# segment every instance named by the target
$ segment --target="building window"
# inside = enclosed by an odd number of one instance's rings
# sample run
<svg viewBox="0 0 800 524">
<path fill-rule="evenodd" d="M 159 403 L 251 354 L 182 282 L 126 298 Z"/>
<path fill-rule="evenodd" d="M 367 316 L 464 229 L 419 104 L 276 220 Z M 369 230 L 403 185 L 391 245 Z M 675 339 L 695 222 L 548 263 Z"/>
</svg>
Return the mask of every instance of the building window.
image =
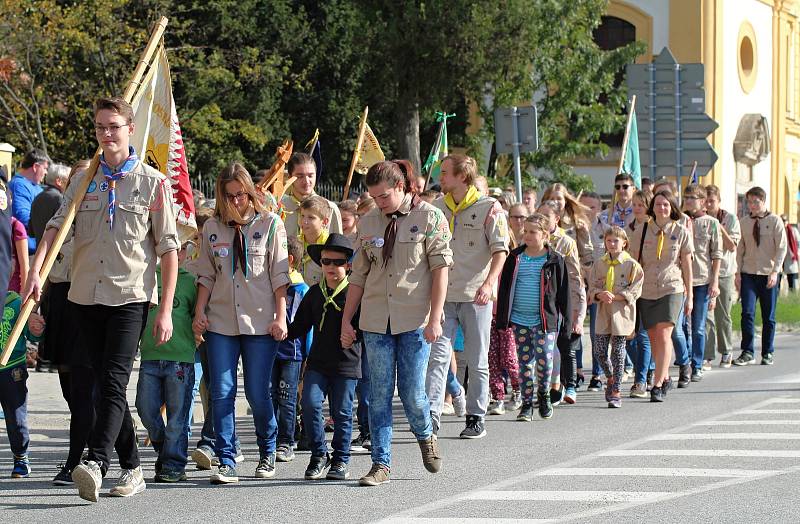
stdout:
<svg viewBox="0 0 800 524">
<path fill-rule="evenodd" d="M 636 29 L 634 25 L 623 19 L 612 16 L 602 16 L 601 23 L 593 32 L 593 39 L 600 49 L 607 51 L 613 50 L 627 45 L 636 41 Z M 624 130 L 619 131 L 621 132 L 601 136 L 601 141 L 610 147 L 621 147 L 624 136 Z M 624 68 L 616 73 L 615 82 L 615 88 L 619 88 L 623 81 L 624 77 Z M 605 103 L 608 98 L 604 95 L 600 95 L 600 102 Z"/>
</svg>

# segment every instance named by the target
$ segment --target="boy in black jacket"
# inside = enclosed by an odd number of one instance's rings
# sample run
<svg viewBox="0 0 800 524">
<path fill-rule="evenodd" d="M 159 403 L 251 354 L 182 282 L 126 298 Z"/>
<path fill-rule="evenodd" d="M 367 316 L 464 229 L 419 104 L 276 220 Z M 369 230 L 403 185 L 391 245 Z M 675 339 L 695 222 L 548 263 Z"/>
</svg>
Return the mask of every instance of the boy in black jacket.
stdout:
<svg viewBox="0 0 800 524">
<path fill-rule="evenodd" d="M 312 458 L 304 475 L 307 480 L 322 479 L 344 480 L 349 477 L 348 467 L 352 428 L 352 410 L 356 384 L 361 376 L 361 346 L 356 344 L 348 348 L 342 348 L 340 343 L 342 312 L 346 299 L 348 284 L 347 276 L 353 252 L 350 242 L 344 235 L 332 233 L 323 245 L 318 244 L 308 245 L 308 256 L 322 268 L 323 276 L 318 285 L 312 286 L 303 299 L 293 321 L 288 328 L 288 338 L 304 337 L 313 327 L 313 341 L 306 365 L 302 396 L 302 417 Z M 327 392 L 334 421 L 334 432 L 332 441 L 333 457 L 328 452 L 325 437 L 322 409 Z M 355 329 L 358 324 L 358 311 L 351 322 Z"/>
</svg>

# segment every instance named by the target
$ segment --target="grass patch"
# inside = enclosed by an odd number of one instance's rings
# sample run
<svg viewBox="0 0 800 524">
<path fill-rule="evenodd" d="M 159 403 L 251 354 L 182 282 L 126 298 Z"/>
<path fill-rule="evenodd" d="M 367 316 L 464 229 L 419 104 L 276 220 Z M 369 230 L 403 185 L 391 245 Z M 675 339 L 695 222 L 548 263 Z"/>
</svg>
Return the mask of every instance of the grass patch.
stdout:
<svg viewBox="0 0 800 524">
<path fill-rule="evenodd" d="M 780 325 L 788 325 L 796 328 L 800 328 L 800 293 L 791 293 L 787 296 L 783 297 L 779 296 L 777 305 L 776 316 L 776 322 Z M 731 310 L 731 315 L 734 330 L 741 330 L 741 302 L 735 302 Z M 762 323 L 761 320 L 760 308 L 757 304 L 755 315 L 755 324 L 760 327 Z"/>
</svg>

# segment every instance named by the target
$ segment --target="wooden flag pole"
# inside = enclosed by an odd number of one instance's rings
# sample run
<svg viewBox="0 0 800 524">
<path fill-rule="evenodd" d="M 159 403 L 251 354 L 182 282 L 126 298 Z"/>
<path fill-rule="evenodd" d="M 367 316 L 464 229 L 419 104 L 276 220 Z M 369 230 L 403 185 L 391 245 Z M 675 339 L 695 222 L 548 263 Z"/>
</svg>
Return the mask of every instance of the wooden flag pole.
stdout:
<svg viewBox="0 0 800 524">
<path fill-rule="evenodd" d="M 41 282 L 45 282 L 74 221 L 78 209 L 88 188 L 99 166 L 99 161 L 101 150 L 98 148 L 76 192 L 77 198 L 71 203 L 63 222 L 48 251 L 39 274 Z M 161 41 L 168 22 L 167 17 L 162 17 L 154 29 L 123 95 L 124 101 L 131 102 L 151 61 Z M 29 317 L 36 305 L 34 298 L 30 295 L 20 310 L 19 315 L 0 356 L 0 365 L 6 365 L 13 349 L 22 333 Z"/>
<path fill-rule="evenodd" d="M 365 108 L 360 121 L 356 145 L 351 162 L 345 186 L 344 185 L 342 200 L 347 200 L 348 197 L 353 175 L 360 153 L 363 142 L 367 120 L 368 112 L 368 106 Z"/>
<path fill-rule="evenodd" d="M 626 126 L 623 140 L 617 174 L 622 173 L 623 166 L 627 150 L 630 131 L 636 100 L 636 95 L 633 95 L 631 100 L 626 122 Z M 612 186 L 612 195 L 609 216 L 610 222 L 613 218 L 613 214 L 616 203 L 616 191 Z"/>
</svg>

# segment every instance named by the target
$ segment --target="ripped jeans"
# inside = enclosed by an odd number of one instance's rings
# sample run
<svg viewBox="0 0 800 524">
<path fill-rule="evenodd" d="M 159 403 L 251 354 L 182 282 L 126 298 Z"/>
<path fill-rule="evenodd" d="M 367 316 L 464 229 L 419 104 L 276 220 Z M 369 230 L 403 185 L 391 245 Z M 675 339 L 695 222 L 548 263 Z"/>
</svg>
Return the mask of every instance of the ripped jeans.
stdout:
<svg viewBox="0 0 800 524">
<path fill-rule="evenodd" d="M 292 361 L 276 359 L 273 366 L 270 388 L 273 405 L 278 428 L 277 439 L 277 446 L 286 445 L 290 447 L 294 444 L 294 437 L 296 421 L 297 393 L 302 361 Z"/>
</svg>

